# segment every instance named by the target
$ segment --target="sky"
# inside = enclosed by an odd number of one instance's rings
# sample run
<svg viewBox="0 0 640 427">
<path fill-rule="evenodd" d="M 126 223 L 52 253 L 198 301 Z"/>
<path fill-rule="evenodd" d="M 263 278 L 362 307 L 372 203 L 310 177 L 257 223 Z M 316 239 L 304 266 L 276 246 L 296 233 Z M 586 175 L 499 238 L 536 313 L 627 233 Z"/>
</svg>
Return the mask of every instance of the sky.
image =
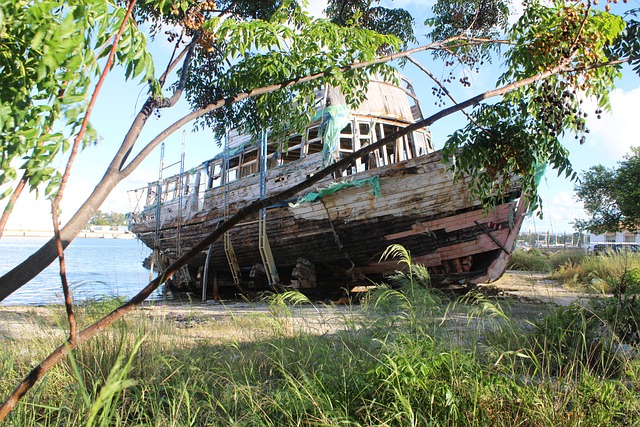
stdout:
<svg viewBox="0 0 640 427">
<path fill-rule="evenodd" d="M 122 73 L 115 69 L 108 77 L 93 112 L 91 122 L 98 132 L 100 139 L 97 145 L 89 147 L 78 154 L 62 204 L 61 220 L 64 224 L 88 196 L 103 175 L 110 160 L 114 155 L 137 112 L 146 98 L 146 90 L 135 82 L 125 82 Z M 611 97 L 611 111 L 603 113 L 600 121 L 592 114 L 586 119 L 590 133 L 586 143 L 581 146 L 572 139 L 565 142 L 571 152 L 570 159 L 575 169 L 581 172 L 598 163 L 613 168 L 628 153 L 631 146 L 640 146 L 640 78 L 627 69 L 623 80 L 619 81 Z M 528 218 L 522 230 L 529 231 L 571 232 L 573 219 L 586 217 L 581 205 L 574 198 L 573 183 L 566 179 L 557 177 L 554 171 L 548 171 L 539 188 L 543 199 L 544 219 Z M 165 165 L 180 162 L 182 141 L 185 141 L 185 168 L 193 167 L 214 156 L 220 149 L 209 131 L 193 132 L 193 125 L 188 125 L 167 139 L 164 160 Z M 104 211 L 128 212 L 135 209 L 137 201 L 134 193 L 127 190 L 145 187 L 148 182 L 157 180 L 159 174 L 160 152 L 158 147 L 133 174 L 116 187 L 100 209 Z M 18 202 L 6 229 L 50 230 L 51 226 L 49 202 L 35 199 L 32 194 L 24 194 Z M 457 99 L 461 100 L 494 87 L 496 75 L 504 71 L 497 65 L 482 68 L 480 73 L 467 73 L 472 85 L 468 88 L 457 87 L 454 93 Z M 189 112 L 188 104 L 183 98 L 174 108 L 163 110 L 160 117 L 152 117 L 140 137 L 138 144 L 146 143 L 171 123 Z M 433 0 L 384 0 L 380 3 L 388 7 L 405 8 L 416 17 L 416 34 L 421 45 L 425 43 L 426 29 L 422 23 L 429 14 Z M 432 84 L 421 71 L 409 63 L 401 71 L 413 82 L 425 116 L 436 111 L 431 93 Z M 459 114 L 437 122 L 431 127 L 432 137 L 436 148 L 441 148 L 448 135 L 465 124 L 464 116 Z M 152 52 L 157 59 L 156 69 L 161 71 L 172 47 L 159 37 L 152 45 Z M 429 54 L 423 53 L 414 57 L 438 76 L 446 76 L 450 70 L 431 60 Z M 319 17 L 327 4 L 323 1 L 310 1 L 309 12 Z M 165 176 L 179 172 L 179 165 L 164 170 Z M 640 0 L 629 0 L 628 7 L 639 7 Z M 60 170 L 64 168 L 66 160 L 61 158 L 56 162 Z M 594 106 L 585 108 L 587 112 L 596 110 Z M 0 208 L 4 209 L 5 201 L 0 201 Z"/>
</svg>

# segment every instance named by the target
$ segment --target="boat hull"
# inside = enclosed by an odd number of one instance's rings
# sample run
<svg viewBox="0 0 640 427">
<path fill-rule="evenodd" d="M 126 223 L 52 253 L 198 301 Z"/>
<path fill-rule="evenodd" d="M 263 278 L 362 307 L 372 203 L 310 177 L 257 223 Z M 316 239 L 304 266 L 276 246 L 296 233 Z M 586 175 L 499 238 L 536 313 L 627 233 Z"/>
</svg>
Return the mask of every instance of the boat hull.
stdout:
<svg viewBox="0 0 640 427">
<path fill-rule="evenodd" d="M 360 186 L 347 186 L 314 202 L 302 202 L 295 206 L 287 203 L 266 209 L 266 233 L 281 282 L 286 285 L 292 282 L 292 272 L 303 258 L 312 266 L 317 277 L 316 286 L 342 288 L 361 279 L 374 278 L 391 273 L 401 267 L 395 260 L 380 260 L 382 254 L 391 244 L 400 244 L 409 251 L 414 262 L 429 267 L 433 279 L 440 283 L 469 283 L 490 282 L 500 277 L 504 271 L 519 231 L 527 207 L 519 200 L 519 187 L 514 183 L 507 193 L 498 198 L 494 209 L 486 211 L 480 202 L 471 199 L 467 182 L 463 179 L 455 180 L 442 161 L 442 153 L 434 153 L 336 179 L 326 179 L 317 184 L 319 189 L 336 182 L 364 183 Z M 199 242 L 222 222 L 226 214 L 231 215 L 260 196 L 258 176 L 206 191 L 199 210 L 188 209 L 187 203 L 162 205 L 161 223 L 156 223 L 152 209 L 136 218 L 130 228 L 150 249 L 157 245 L 167 261 L 172 261 Z M 263 264 L 259 248 L 259 223 L 257 214 L 235 226 L 229 234 L 242 274 L 242 283 L 255 287 L 261 286 L 255 276 L 256 266 Z M 190 262 L 191 285 L 199 289 L 203 276 L 208 278 L 208 286 L 232 284 L 229 265 L 222 241 L 212 246 L 207 275 L 203 271 L 207 255 L 205 251 Z M 315 159 L 309 158 L 306 165 L 286 165 L 267 171 L 267 195 L 274 194 L 300 181 L 306 174 L 323 166 Z"/>
</svg>

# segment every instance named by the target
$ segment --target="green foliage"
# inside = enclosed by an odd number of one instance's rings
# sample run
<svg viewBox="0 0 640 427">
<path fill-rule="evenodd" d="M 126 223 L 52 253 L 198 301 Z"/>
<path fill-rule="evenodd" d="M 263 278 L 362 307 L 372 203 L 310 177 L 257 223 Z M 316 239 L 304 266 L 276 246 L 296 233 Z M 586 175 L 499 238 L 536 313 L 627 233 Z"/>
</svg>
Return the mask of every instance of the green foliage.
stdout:
<svg viewBox="0 0 640 427">
<path fill-rule="evenodd" d="M 472 1 L 460 0 L 437 0 L 432 9 L 434 16 L 424 23 L 432 28 L 428 36 L 433 41 L 442 41 L 462 35 L 471 38 L 498 41 L 504 34 L 507 29 L 510 10 L 509 6 L 510 0 L 476 0 Z M 492 60 L 492 52 L 498 51 L 500 43 L 470 43 L 465 40 L 457 40 L 449 43 L 446 50 L 434 51 L 434 56 L 454 60 L 459 60 L 472 69 Z"/>
<path fill-rule="evenodd" d="M 548 258 L 539 251 L 535 249 L 532 249 L 527 251 L 523 250 L 517 250 L 513 252 L 512 256 L 507 268 L 511 270 L 537 272 L 548 272 L 552 271 L 552 268 Z"/>
<path fill-rule="evenodd" d="M 341 88 L 349 105 L 356 105 L 363 100 L 365 93 L 362 89 L 368 81 L 368 74 L 374 72 L 393 78 L 392 69 L 387 66 L 376 66 L 368 70 L 341 71 L 340 69 L 353 63 L 373 60 L 379 48 L 384 45 L 396 50 L 400 41 L 392 36 L 384 36 L 369 30 L 354 26 L 340 26 L 323 19 L 313 20 L 300 9 L 286 3 L 267 20 L 225 19 L 212 18 L 203 23 L 203 38 L 207 40 L 204 48 L 197 51 L 194 60 L 194 67 L 208 71 L 192 75 L 186 86 L 186 98 L 194 108 L 200 108 L 218 99 L 229 97 L 278 82 L 283 82 L 318 73 L 324 74 L 322 78 L 228 105 L 202 117 L 197 124 L 202 127 L 211 127 L 221 139 L 229 128 L 236 128 L 257 134 L 263 129 L 269 129 L 274 140 L 287 140 L 291 133 L 301 132 L 313 113 L 315 90 L 327 84 Z"/>
<path fill-rule="evenodd" d="M 56 193 L 61 178 L 60 174 L 51 164 L 55 157 L 69 146 L 71 138 L 78 132 L 85 113 L 92 80 L 100 71 L 99 58 L 109 52 L 112 38 L 121 24 L 126 11 L 102 1 L 84 0 L 70 3 L 61 1 L 33 2 L 9 0 L 0 2 L 0 127 L 0 188 L 8 186 L 17 178 L 18 169 L 26 172 L 31 190 L 36 190 L 41 184 L 46 187 L 45 194 L 50 196 Z M 124 65 L 126 78 L 140 78 L 146 81 L 153 78 L 153 62 L 146 50 L 146 39 L 133 22 L 126 29 L 117 50 L 116 64 Z M 96 141 L 95 133 L 90 128 L 84 139 L 85 144 Z M 0 191 L 5 197 L 9 190 Z"/>
<path fill-rule="evenodd" d="M 623 15 L 626 22 L 626 26 L 625 30 L 616 40 L 611 48 L 612 56 L 634 58 L 630 63 L 638 75 L 640 75 L 640 58 L 638 54 L 640 51 L 640 20 L 638 19 L 640 15 L 640 8 L 636 8 L 630 10 Z"/>
<path fill-rule="evenodd" d="M 70 353 L 70 363 L 78 383 L 78 392 L 82 397 L 87 408 L 87 412 L 85 416 L 85 425 L 89 427 L 96 425 L 105 426 L 110 426 L 114 422 L 123 421 L 118 418 L 118 409 L 123 391 L 128 388 L 136 385 L 137 381 L 127 378 L 132 368 L 134 358 L 143 342 L 143 338 L 139 340 L 134 344 L 128 359 L 123 349 L 125 340 L 122 335 L 117 352 L 117 357 L 111 367 L 108 375 L 103 384 L 92 384 L 91 389 L 87 389 L 84 377 L 75 360 L 73 353 Z"/>
<path fill-rule="evenodd" d="M 97 210 L 91 218 L 87 224 L 93 225 L 106 226 L 124 226 L 128 225 L 128 220 L 126 214 L 118 212 L 113 212 L 107 213 Z"/>
<path fill-rule="evenodd" d="M 327 4 L 326 14 L 331 21 L 341 26 L 352 25 L 358 25 L 364 28 L 375 31 L 380 34 L 387 34 L 392 35 L 401 40 L 400 49 L 405 50 L 408 44 L 417 42 L 413 29 L 414 23 L 414 19 L 408 11 L 398 8 L 394 9 L 381 6 L 373 6 L 373 0 L 329 0 Z M 389 51 L 390 46 L 383 45 L 379 50 L 380 53 L 384 51 Z"/>
<path fill-rule="evenodd" d="M 574 250 L 563 250 L 552 252 L 542 252 L 538 249 L 532 248 L 533 249 L 523 250 L 519 249 L 513 252 L 512 257 L 507 267 L 509 270 L 536 272 L 553 273 L 553 278 L 563 277 L 567 271 L 577 268 L 583 261 L 586 255 L 583 250 L 576 251 Z"/>
<path fill-rule="evenodd" d="M 574 377 L 580 374 L 582 369 L 609 377 L 614 377 L 620 374 L 622 361 L 616 353 L 616 345 L 619 341 L 617 337 L 602 327 L 601 319 L 595 312 L 577 303 L 573 303 L 568 306 L 559 308 L 541 321 L 534 323 L 534 333 L 528 338 L 538 364 L 536 368 L 554 376 L 561 376 Z"/>
<path fill-rule="evenodd" d="M 583 144 L 587 131 L 584 118 L 588 115 L 581 109 L 581 97 L 596 96 L 599 108 L 608 108 L 608 94 L 613 88 L 613 82 L 620 74 L 618 67 L 593 68 L 588 65 L 608 61 L 609 48 L 624 30 L 624 21 L 620 17 L 587 9 L 579 3 L 554 2 L 553 4 L 529 2 L 518 22 L 508 30 L 509 48 L 505 53 L 506 72 L 497 80 L 499 85 L 532 77 L 540 73 L 551 72 L 549 76 L 535 83 L 519 88 L 504 95 L 503 99 L 495 104 L 478 106 L 471 115 L 472 119 L 466 127 L 453 133 L 445 144 L 445 152 L 459 179 L 469 179 L 473 195 L 482 199 L 505 190 L 512 175 L 521 176 L 522 191 L 530 198 L 533 208 L 539 207 L 540 200 L 537 196 L 537 176 L 540 166 L 549 164 L 559 172 L 573 179 L 577 177 L 568 158 L 568 150 L 560 140 L 570 132 Z M 559 67 L 572 68 L 571 72 L 556 73 L 551 71 Z"/>
<path fill-rule="evenodd" d="M 568 263 L 561 265 L 553 275 L 553 278 L 557 280 L 563 280 L 566 285 L 582 287 L 588 290 L 610 293 L 615 291 L 611 285 L 611 278 L 621 278 L 627 271 L 640 268 L 640 254 L 626 253 L 612 253 L 612 254 L 592 256 L 586 256 L 578 263 Z"/>
<path fill-rule="evenodd" d="M 580 182 L 575 185 L 574 189 L 579 200 L 583 202 L 584 208 L 591 218 L 584 220 L 576 220 L 578 226 L 598 234 L 608 232 L 613 232 L 625 230 L 635 231 L 640 229 L 640 189 L 638 185 L 638 178 L 640 174 L 640 147 L 632 147 L 631 153 L 625 156 L 625 160 L 619 163 L 618 168 L 607 168 L 601 165 L 594 166 L 582 175 Z"/>
</svg>

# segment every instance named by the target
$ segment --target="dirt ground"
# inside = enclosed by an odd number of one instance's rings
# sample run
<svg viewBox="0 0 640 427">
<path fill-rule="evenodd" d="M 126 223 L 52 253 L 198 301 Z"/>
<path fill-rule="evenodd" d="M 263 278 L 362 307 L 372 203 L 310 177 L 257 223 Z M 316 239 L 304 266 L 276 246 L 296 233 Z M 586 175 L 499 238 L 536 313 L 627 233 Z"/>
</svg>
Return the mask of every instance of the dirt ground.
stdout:
<svg viewBox="0 0 640 427">
<path fill-rule="evenodd" d="M 252 340 L 276 327 L 293 328 L 316 334 L 330 333 L 343 327 L 346 323 L 362 317 L 358 306 L 340 305 L 322 305 L 293 307 L 281 316 L 275 315 L 266 303 L 237 302 L 195 302 L 188 303 L 180 302 L 156 303 L 146 303 L 130 316 L 141 316 L 165 326 L 170 324 L 172 330 L 181 329 L 185 339 L 229 339 L 230 335 L 239 340 Z M 567 305 L 574 301 L 594 296 L 564 289 L 560 283 L 550 280 L 543 273 L 507 272 L 501 279 L 492 284 L 479 286 L 480 290 L 502 302 L 506 312 L 528 319 L 539 317 L 553 305 Z M 0 340 L 41 339 L 55 334 L 64 339 L 66 323 L 63 307 L 34 307 L 0 306 Z M 276 326 L 273 322 L 283 322 Z"/>
<path fill-rule="evenodd" d="M 549 279 L 549 275 L 545 273 L 537 273 L 527 272 L 509 271 L 504 274 L 502 278 L 491 284 L 478 286 L 481 289 L 492 289 L 498 292 L 499 295 L 534 302 L 553 304 L 560 306 L 566 306 L 577 300 L 581 300 L 594 297 L 594 293 L 584 293 L 578 292 L 564 288 L 560 282 Z"/>
</svg>

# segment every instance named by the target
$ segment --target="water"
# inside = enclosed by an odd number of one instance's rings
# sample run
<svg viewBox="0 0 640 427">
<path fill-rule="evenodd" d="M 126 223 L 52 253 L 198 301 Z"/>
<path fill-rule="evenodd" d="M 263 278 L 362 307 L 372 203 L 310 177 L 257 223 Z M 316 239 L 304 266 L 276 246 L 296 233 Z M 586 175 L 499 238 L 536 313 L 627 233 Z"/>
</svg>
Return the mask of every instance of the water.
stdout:
<svg viewBox="0 0 640 427">
<path fill-rule="evenodd" d="M 127 298 L 133 296 L 149 282 L 149 270 L 142 267 L 142 261 L 150 254 L 150 250 L 136 239 L 120 239 L 76 238 L 65 251 L 65 260 L 67 268 L 67 280 L 70 285 L 75 303 L 79 302 L 107 297 L 120 297 Z M 63 300 L 58 260 L 28 283 L 0 303 L 4 305 L 29 305 L 62 304 Z M 0 275 L 8 271 L 32 254 L 46 242 L 49 238 L 27 237 L 3 237 L 0 241 Z M 162 299 L 161 291 L 156 291 L 149 299 Z"/>
</svg>

